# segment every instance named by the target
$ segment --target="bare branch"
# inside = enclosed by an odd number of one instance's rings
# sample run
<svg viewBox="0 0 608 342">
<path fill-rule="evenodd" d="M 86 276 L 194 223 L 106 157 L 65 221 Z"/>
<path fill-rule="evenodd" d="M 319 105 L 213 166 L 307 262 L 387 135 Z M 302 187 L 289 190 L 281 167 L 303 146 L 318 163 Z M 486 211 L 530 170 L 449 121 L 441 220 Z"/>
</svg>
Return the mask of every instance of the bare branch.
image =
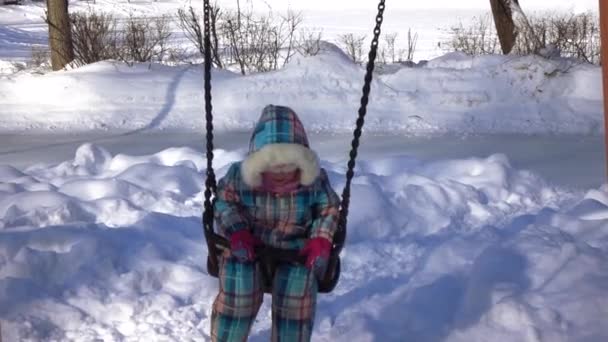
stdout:
<svg viewBox="0 0 608 342">
<path fill-rule="evenodd" d="M 357 35 L 350 33 L 346 34 L 338 35 L 338 42 L 340 43 L 347 54 L 355 63 L 361 63 L 363 60 L 363 45 L 366 38 L 365 35 Z"/>
</svg>

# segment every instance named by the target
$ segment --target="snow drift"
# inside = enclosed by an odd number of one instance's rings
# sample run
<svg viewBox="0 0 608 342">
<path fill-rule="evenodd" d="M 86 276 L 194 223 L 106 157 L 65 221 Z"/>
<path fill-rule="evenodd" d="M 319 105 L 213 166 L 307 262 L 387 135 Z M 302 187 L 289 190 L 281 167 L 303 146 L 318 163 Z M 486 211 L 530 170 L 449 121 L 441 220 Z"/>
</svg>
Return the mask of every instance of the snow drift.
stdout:
<svg viewBox="0 0 608 342">
<path fill-rule="evenodd" d="M 513 169 L 504 155 L 494 155 L 487 158 L 423 162 L 406 156 L 362 160 L 353 187 L 353 199 L 342 281 L 334 293 L 320 297 L 313 341 L 439 341 L 488 341 L 542 341 L 605 340 L 608 336 L 604 323 L 608 316 L 605 295 L 608 273 L 608 189 L 602 188 L 581 195 L 551 187 L 532 173 Z M 218 284 L 204 271 L 206 251 L 200 222 L 205 161 L 201 154 L 187 148 L 173 148 L 148 156 L 112 155 L 95 145 L 85 144 L 77 150 L 74 159 L 55 165 L 40 165 L 20 170 L 5 165 L 0 170 L 0 316 L 5 340 L 78 341 L 104 340 L 123 341 L 199 341 L 208 339 L 210 307 Z M 252 333 L 252 341 L 268 340 L 270 332 L 270 301 L 267 297 Z M 344 182 L 344 165 L 324 161 L 333 185 L 340 190 Z M 217 165 L 220 176 L 230 163 L 243 157 L 242 153 L 217 150 Z"/>
<path fill-rule="evenodd" d="M 538 57 L 490 56 L 474 57 L 453 53 L 430 61 L 424 68 L 403 68 L 390 75 L 376 75 L 365 130 L 408 134 L 475 133 L 551 133 L 600 134 L 603 130 L 600 68 L 568 60 L 549 60 Z M 131 68 L 117 62 L 102 62 L 75 70 L 39 75 L 20 73 L 0 78 L 0 124 L 1 130 L 14 132 L 116 130 L 137 132 L 155 130 L 202 131 L 204 127 L 202 85 L 202 71 L 200 66 L 168 66 L 140 64 Z M 317 131 L 347 131 L 352 129 L 359 104 L 363 77 L 363 67 L 352 63 L 339 52 L 328 50 L 318 56 L 294 58 L 289 65 L 280 71 L 242 76 L 226 71 L 215 71 L 213 75 L 213 94 L 216 129 L 221 130 L 250 130 L 263 106 L 271 103 L 288 105 L 298 112 L 309 129 Z"/>
</svg>

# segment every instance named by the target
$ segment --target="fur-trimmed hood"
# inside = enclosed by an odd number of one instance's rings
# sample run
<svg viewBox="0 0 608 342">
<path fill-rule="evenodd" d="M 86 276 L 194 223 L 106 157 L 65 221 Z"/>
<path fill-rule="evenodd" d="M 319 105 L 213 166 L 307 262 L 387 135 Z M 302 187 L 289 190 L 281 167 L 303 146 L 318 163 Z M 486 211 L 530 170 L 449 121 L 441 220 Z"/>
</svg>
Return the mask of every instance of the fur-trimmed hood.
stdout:
<svg viewBox="0 0 608 342">
<path fill-rule="evenodd" d="M 258 187 L 262 184 L 261 173 L 279 164 L 292 164 L 297 166 L 301 172 L 300 184 L 307 186 L 313 184 L 320 172 L 319 160 L 316 154 L 310 149 L 308 139 L 302 123 L 295 112 L 287 107 L 270 105 L 265 107 L 251 137 L 248 155 L 242 163 L 241 174 L 244 181 L 249 187 Z"/>
</svg>

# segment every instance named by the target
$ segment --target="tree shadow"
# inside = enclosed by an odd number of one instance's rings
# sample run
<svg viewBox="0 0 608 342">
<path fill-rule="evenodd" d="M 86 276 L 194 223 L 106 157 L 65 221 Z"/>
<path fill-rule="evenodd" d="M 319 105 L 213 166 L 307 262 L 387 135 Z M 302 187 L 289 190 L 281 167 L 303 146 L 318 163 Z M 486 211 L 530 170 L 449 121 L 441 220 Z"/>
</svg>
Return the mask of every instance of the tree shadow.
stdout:
<svg viewBox="0 0 608 342">
<path fill-rule="evenodd" d="M 177 94 L 177 90 L 182 80 L 185 75 L 193 66 L 189 66 L 182 69 L 172 80 L 167 87 L 167 91 L 165 95 L 165 100 L 163 106 L 157 114 L 150 122 L 150 123 L 143 127 L 120 135 L 118 136 L 126 136 L 144 132 L 144 131 L 159 127 L 162 122 L 166 119 L 168 115 L 174 107 Z M 202 109 L 202 103 L 201 106 Z"/>
</svg>

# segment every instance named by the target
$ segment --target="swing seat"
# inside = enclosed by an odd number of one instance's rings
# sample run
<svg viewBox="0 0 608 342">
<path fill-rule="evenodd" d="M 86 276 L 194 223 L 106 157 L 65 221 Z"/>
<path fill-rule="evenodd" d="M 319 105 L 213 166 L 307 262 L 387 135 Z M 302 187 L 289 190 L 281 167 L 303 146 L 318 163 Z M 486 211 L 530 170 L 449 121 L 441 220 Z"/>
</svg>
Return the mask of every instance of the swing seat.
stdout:
<svg viewBox="0 0 608 342">
<path fill-rule="evenodd" d="M 282 249 L 266 246 L 256 247 L 256 262 L 259 262 L 261 267 L 264 291 L 266 293 L 272 293 L 272 284 L 276 270 L 278 265 L 284 263 L 300 265 L 304 265 L 306 260 L 297 250 L 292 250 Z M 229 250 L 230 246 L 228 240 L 212 231 L 205 230 L 206 240 L 212 242 L 210 245 L 215 247 L 209 249 L 207 260 L 207 270 L 210 275 L 214 277 L 219 277 L 219 259 L 223 251 Z M 341 269 L 341 265 L 340 258 L 337 251 L 341 250 L 333 246 L 328 265 L 327 270 L 323 279 L 319 279 L 318 284 L 318 293 L 330 293 L 335 287 L 339 280 Z"/>
</svg>

